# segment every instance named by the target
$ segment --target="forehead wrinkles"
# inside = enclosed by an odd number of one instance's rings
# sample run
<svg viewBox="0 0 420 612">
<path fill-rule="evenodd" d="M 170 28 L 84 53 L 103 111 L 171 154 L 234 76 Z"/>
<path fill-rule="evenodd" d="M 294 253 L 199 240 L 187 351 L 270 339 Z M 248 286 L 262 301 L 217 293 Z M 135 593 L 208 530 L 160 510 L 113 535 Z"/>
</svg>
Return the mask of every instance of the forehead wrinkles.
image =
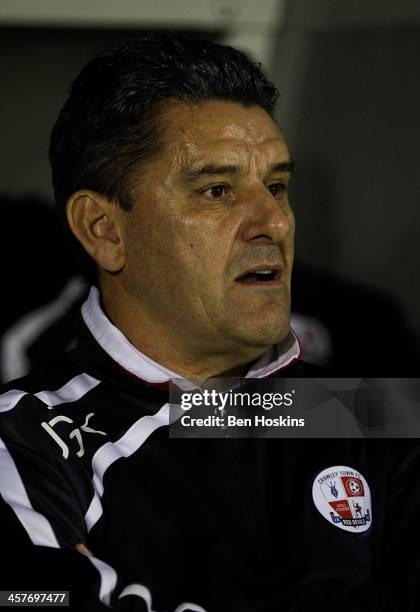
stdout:
<svg viewBox="0 0 420 612">
<path fill-rule="evenodd" d="M 247 173 L 251 171 L 263 173 L 267 171 L 267 166 L 276 161 L 282 161 L 288 159 L 288 150 L 282 138 L 276 137 L 257 143 L 252 140 L 246 141 L 241 141 L 235 138 L 220 138 L 208 141 L 205 143 L 195 142 L 188 139 L 182 139 L 171 147 L 172 151 L 171 166 L 173 170 L 189 169 L 194 170 L 198 169 L 203 165 L 210 163 L 217 165 L 235 165 L 240 167 L 241 171 Z"/>
<path fill-rule="evenodd" d="M 210 101 L 195 105 L 179 103 L 170 106 L 165 114 L 166 166 L 174 170 L 181 168 L 190 167 L 203 162 L 217 164 L 225 160 L 234 163 L 251 158 L 252 154 L 264 157 L 266 148 L 277 145 L 276 158 L 284 152 L 288 154 L 282 135 L 277 125 L 269 115 L 258 106 L 247 108 L 235 103 L 219 101 Z"/>
<path fill-rule="evenodd" d="M 216 118 L 214 123 L 215 129 L 218 133 L 215 139 L 231 139 L 251 144 L 255 146 L 269 139 L 279 138 L 280 134 L 279 129 L 272 119 L 265 115 L 261 116 L 257 115 L 246 121 L 240 116 L 235 120 L 220 125 Z"/>
</svg>

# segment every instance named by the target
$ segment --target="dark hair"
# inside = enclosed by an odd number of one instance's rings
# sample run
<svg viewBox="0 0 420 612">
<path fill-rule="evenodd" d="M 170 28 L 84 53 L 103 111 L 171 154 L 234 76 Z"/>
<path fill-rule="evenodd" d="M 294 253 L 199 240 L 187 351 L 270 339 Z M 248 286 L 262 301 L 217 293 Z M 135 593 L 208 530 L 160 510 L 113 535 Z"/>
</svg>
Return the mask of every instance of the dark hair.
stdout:
<svg viewBox="0 0 420 612">
<path fill-rule="evenodd" d="M 259 105 L 272 116 L 279 93 L 277 89 L 265 78 L 259 64 L 254 63 L 242 52 L 230 47 L 199 39 L 193 39 L 166 32 L 148 34 L 100 53 L 85 66 L 72 84 L 68 98 L 53 128 L 49 152 L 56 202 L 62 213 L 69 196 L 79 189 L 90 189 L 100 192 L 128 211 L 133 205 L 133 195 L 129 180 L 134 168 L 155 157 L 162 146 L 162 117 L 163 103 L 169 99 L 185 102 L 195 102 L 217 99 L 237 102 L 245 106 Z"/>
</svg>

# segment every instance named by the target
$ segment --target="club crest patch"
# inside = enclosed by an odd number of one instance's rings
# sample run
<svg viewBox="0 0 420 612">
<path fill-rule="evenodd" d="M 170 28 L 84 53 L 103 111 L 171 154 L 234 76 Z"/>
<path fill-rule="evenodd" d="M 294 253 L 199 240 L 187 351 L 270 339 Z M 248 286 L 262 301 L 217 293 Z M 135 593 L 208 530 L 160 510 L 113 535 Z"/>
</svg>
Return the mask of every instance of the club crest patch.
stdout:
<svg viewBox="0 0 420 612">
<path fill-rule="evenodd" d="M 372 521 L 371 498 L 369 487 L 367 481 L 358 471 L 346 466 L 332 466 L 321 471 L 314 479 L 312 490 L 313 500 L 316 507 L 323 517 L 334 525 L 348 532 L 359 533 L 365 532 L 370 528 Z"/>
</svg>

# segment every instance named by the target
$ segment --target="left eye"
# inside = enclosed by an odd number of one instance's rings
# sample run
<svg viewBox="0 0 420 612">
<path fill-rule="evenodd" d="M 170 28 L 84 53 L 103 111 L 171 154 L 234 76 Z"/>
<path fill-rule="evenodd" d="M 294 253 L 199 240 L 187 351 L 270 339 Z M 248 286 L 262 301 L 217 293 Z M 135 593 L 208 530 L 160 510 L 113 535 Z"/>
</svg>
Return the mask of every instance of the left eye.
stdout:
<svg viewBox="0 0 420 612">
<path fill-rule="evenodd" d="M 285 190 L 285 185 L 282 183 L 273 183 L 268 186 L 268 188 L 269 190 L 274 197 L 284 192 Z"/>
</svg>

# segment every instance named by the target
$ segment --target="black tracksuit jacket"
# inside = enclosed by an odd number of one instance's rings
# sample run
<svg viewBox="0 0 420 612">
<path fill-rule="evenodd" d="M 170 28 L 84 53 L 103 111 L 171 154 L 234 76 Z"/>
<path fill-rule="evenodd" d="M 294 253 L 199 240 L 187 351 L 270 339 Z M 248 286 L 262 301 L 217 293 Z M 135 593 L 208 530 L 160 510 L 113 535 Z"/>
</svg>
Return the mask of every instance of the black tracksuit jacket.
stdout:
<svg viewBox="0 0 420 612">
<path fill-rule="evenodd" d="M 323 610 L 342 612 L 420 610 L 420 453 L 418 440 L 169 439 L 167 423 L 168 392 L 164 385 L 151 385 L 128 373 L 103 350 L 81 320 L 77 347 L 50 371 L 32 375 L 8 385 L 0 399 L 0 484 L 1 590 L 69 590 L 71 609 L 91 612 L 108 608 L 140 612 L 180 612 L 184 610 L 214 612 L 309 612 Z M 365 476 L 372 495 L 372 526 L 363 533 L 349 533 L 331 523 L 316 509 L 312 497 L 312 482 L 322 470 L 337 465 L 350 466 Z M 301 360 L 280 372 L 283 377 L 320 376 Z M 75 547 L 82 542 L 92 555 L 82 555 Z"/>
</svg>

